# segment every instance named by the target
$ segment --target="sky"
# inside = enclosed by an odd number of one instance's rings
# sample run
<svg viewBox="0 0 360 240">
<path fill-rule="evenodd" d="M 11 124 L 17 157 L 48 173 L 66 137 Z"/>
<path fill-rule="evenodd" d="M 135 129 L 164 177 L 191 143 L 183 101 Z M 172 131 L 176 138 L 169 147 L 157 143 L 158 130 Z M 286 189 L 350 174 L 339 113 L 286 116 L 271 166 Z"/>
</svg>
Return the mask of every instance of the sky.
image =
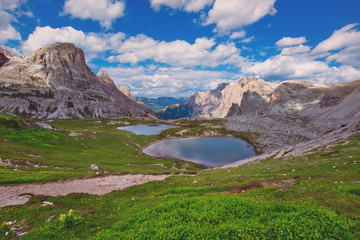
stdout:
<svg viewBox="0 0 360 240">
<path fill-rule="evenodd" d="M 187 97 L 198 91 L 211 90 L 221 83 L 237 81 L 246 76 L 255 76 L 267 81 L 306 80 L 329 84 L 360 80 L 360 0 L 354 0 L 0 0 L 0 46 L 17 55 L 29 55 L 42 46 L 56 42 L 70 42 L 83 49 L 85 54 L 87 63 L 94 73 L 103 70 L 120 86 L 127 86 L 135 96 L 155 97 L 160 96 Z"/>
</svg>

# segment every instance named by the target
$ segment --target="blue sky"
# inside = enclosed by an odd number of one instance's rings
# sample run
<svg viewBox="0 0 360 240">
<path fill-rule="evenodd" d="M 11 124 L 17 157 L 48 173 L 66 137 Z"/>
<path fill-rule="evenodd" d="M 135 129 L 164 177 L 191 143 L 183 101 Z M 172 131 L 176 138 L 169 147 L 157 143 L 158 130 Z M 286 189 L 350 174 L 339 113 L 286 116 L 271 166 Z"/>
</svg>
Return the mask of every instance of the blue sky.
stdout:
<svg viewBox="0 0 360 240">
<path fill-rule="evenodd" d="M 121 0 L 0 0 L 0 45 L 18 55 L 28 55 L 41 46 L 55 42 L 71 42 L 84 50 L 88 64 L 96 74 L 100 69 L 108 73 L 119 86 L 126 85 L 136 96 L 189 96 L 195 92 L 212 89 L 222 82 L 232 82 L 247 76 L 257 76 L 268 81 L 309 80 L 329 84 L 360 79 L 360 1 L 355 0 Z"/>
</svg>

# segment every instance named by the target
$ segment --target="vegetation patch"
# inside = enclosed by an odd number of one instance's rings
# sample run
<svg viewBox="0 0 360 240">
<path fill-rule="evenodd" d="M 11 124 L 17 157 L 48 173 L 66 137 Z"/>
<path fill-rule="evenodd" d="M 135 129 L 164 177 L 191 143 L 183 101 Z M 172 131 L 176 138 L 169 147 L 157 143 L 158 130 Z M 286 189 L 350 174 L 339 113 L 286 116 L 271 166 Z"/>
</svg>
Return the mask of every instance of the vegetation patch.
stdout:
<svg viewBox="0 0 360 240">
<path fill-rule="evenodd" d="M 211 195 L 212 196 L 190 198 L 168 201 L 150 210 L 139 213 L 128 221 L 120 222 L 113 227 L 98 234 L 94 239 L 305 239 L 356 239 L 359 235 L 354 231 L 360 228 L 359 223 L 344 218 L 326 209 L 311 204 L 299 202 L 295 203 L 278 203 L 256 202 L 252 200 L 239 198 L 235 196 Z"/>
</svg>

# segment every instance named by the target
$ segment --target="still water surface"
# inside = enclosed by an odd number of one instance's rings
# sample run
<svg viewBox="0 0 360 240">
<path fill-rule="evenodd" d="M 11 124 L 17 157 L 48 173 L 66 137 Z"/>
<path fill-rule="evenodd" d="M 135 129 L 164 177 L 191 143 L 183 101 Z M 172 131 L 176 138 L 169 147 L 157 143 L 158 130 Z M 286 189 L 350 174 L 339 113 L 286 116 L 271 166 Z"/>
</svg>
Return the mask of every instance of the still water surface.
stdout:
<svg viewBox="0 0 360 240">
<path fill-rule="evenodd" d="M 143 124 L 141 125 L 134 125 L 122 127 L 117 127 L 117 129 L 122 130 L 128 131 L 133 133 L 137 135 L 156 135 L 167 129 L 172 128 L 178 127 L 178 126 L 166 124 Z"/>
<path fill-rule="evenodd" d="M 143 152 L 148 155 L 156 157 L 165 157 L 183 159 L 181 160 L 190 161 L 208 167 L 213 167 L 220 166 L 238 161 L 253 156 L 255 153 L 253 147 L 241 139 L 229 137 L 192 137 L 194 138 L 167 139 L 153 144 L 144 149 Z"/>
</svg>

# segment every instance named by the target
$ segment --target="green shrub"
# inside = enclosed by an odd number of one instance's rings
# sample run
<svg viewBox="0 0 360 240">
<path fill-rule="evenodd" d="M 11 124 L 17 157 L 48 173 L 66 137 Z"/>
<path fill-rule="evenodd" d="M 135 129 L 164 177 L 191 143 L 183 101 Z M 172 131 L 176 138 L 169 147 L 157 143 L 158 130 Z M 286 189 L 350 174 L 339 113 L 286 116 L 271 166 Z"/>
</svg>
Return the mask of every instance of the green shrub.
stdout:
<svg viewBox="0 0 360 240">
<path fill-rule="evenodd" d="M 79 239 L 83 233 L 86 235 L 86 231 L 89 229 L 88 224 L 84 219 L 76 214 L 70 209 L 69 212 L 65 214 L 60 215 L 59 219 L 49 223 L 43 227 L 31 232 L 25 236 L 25 239 Z"/>
<path fill-rule="evenodd" d="M 325 208 L 306 203 L 295 204 L 286 202 L 282 203 L 261 203 L 235 196 L 221 195 L 207 195 L 207 196 L 168 201 L 150 210 L 142 212 L 136 215 L 129 221 L 120 222 L 110 229 L 100 232 L 95 239 L 359 239 L 360 223 L 341 217 Z"/>
</svg>

